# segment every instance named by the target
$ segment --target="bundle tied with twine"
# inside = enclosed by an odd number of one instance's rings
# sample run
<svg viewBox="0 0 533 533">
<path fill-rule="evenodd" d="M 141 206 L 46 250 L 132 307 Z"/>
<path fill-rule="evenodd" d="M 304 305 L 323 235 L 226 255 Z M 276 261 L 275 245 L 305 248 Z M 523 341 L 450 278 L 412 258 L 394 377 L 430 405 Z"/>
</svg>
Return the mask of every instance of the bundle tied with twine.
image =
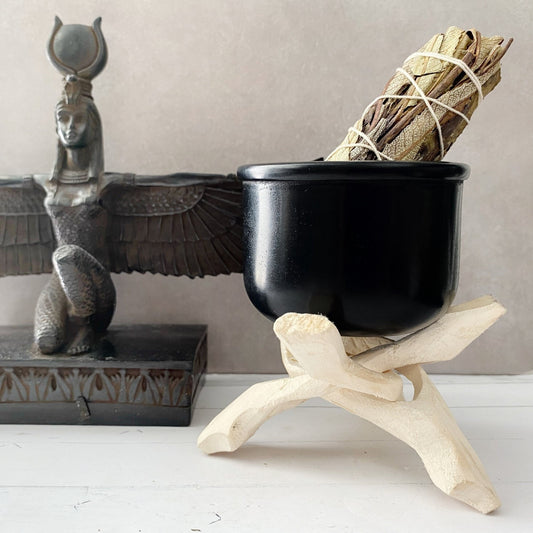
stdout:
<svg viewBox="0 0 533 533">
<path fill-rule="evenodd" d="M 494 89 L 500 80 L 500 61 L 511 44 L 512 38 L 505 44 L 501 36 L 484 37 L 476 30 L 465 31 L 452 26 L 443 34 L 436 35 L 417 52 L 408 57 L 388 83 L 382 95 L 371 102 L 341 144 L 326 159 L 330 161 L 379 160 L 435 161 L 442 159 L 468 123 L 473 113 L 484 96 Z"/>
</svg>

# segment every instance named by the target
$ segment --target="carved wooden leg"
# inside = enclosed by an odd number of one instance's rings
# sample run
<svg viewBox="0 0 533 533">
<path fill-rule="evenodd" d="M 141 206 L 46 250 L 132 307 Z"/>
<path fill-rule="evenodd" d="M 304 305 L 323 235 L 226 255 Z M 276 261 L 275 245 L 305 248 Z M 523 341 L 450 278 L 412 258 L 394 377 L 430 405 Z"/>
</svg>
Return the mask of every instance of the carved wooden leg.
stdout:
<svg viewBox="0 0 533 533">
<path fill-rule="evenodd" d="M 376 371 L 383 371 L 410 365 L 445 361 L 453 359 L 501 317 L 506 312 L 505 308 L 490 296 L 485 296 L 461 305 L 452 307 L 443 317 L 431 325 L 396 342 L 384 345 L 362 354 L 357 357 L 358 363 Z"/>
<path fill-rule="evenodd" d="M 389 402 L 353 391 L 345 389 L 336 389 L 322 397 L 327 400 L 375 424 L 409 445 L 419 454 L 433 483 L 445 493 L 470 505 L 482 513 L 488 513 L 499 507 L 500 503 L 493 487 L 478 457 L 458 426 L 443 399 L 427 375 L 418 364 L 399 370 L 414 383 L 415 393 L 413 401 L 403 401 Z"/>
<path fill-rule="evenodd" d="M 310 377 L 333 384 L 380 397 L 389 400 L 399 399 L 403 389 L 402 379 L 394 373 L 384 373 L 374 371 L 347 357 L 341 337 L 337 329 L 325 316 L 293 313 L 287 313 L 278 319 L 274 325 L 274 331 L 280 340 Z"/>
<path fill-rule="evenodd" d="M 204 430 L 200 435 L 197 443 L 200 449 L 208 454 L 233 451 L 237 449 L 249 439 L 261 425 L 274 415 L 296 406 L 310 398 L 326 394 L 333 386 L 306 376 L 299 376 L 292 378 L 286 378 L 259 383 L 254 385 L 247 390 L 222 411 Z"/>
</svg>

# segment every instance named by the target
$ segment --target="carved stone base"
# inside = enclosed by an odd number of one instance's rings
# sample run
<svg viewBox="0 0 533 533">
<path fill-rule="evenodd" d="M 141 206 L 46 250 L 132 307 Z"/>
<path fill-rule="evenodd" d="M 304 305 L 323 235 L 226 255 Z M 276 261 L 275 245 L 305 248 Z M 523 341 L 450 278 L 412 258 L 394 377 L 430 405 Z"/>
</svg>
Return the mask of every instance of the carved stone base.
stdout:
<svg viewBox="0 0 533 533">
<path fill-rule="evenodd" d="M 193 404 L 207 361 L 207 327 L 202 325 L 114 326 L 93 352 L 77 356 L 62 354 L 47 356 L 38 352 L 32 344 L 33 330 L 29 327 L 0 327 L 0 422 L 11 424 L 85 424 L 108 425 L 162 425 L 185 426 L 190 424 Z"/>
</svg>

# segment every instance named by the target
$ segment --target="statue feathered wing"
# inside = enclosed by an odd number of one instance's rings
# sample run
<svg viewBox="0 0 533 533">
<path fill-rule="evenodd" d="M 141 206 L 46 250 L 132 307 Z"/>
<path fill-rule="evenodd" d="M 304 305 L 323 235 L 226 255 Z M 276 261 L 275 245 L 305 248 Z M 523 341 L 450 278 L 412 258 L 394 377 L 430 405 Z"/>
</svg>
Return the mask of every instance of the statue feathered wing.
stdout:
<svg viewBox="0 0 533 533">
<path fill-rule="evenodd" d="M 109 271 L 117 273 L 134 271 L 158 273 L 166 275 L 185 275 L 192 277 L 242 272 L 242 184 L 234 177 L 206 179 L 190 184 L 171 186 L 166 185 L 128 184 L 112 185 L 103 191 L 101 202 L 110 215 L 108 242 Z"/>
<path fill-rule="evenodd" d="M 45 196 L 45 192 L 41 187 L 34 185 L 10 187 L 5 185 L 0 188 L 0 276 L 48 273 L 52 272 L 52 254 L 55 247 L 55 241 L 50 219 L 46 212 L 43 204 Z"/>
<path fill-rule="evenodd" d="M 185 275 L 192 277 L 242 272 L 242 184 L 232 177 L 207 177 L 181 180 L 158 185 L 120 184 L 105 187 L 100 201 L 109 214 L 107 242 L 108 260 L 107 268 L 112 272 L 149 272 L 167 275 Z M 51 221 L 44 207 L 45 190 L 29 179 L 23 186 L 21 180 L 6 180 L 0 187 L 0 276 L 49 273 L 53 270 L 52 255 L 56 245 Z"/>
</svg>

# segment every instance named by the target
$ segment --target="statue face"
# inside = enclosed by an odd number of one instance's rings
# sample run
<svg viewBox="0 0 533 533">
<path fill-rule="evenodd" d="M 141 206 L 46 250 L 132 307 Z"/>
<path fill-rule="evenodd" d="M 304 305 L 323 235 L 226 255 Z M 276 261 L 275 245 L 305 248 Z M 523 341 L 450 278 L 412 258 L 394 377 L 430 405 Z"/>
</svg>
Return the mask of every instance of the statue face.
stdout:
<svg viewBox="0 0 533 533">
<path fill-rule="evenodd" d="M 86 106 L 82 105 L 70 105 L 64 104 L 57 108 L 56 114 L 57 132 L 60 140 L 63 145 L 68 148 L 84 147 L 90 142 L 89 135 L 89 118 Z"/>
</svg>

